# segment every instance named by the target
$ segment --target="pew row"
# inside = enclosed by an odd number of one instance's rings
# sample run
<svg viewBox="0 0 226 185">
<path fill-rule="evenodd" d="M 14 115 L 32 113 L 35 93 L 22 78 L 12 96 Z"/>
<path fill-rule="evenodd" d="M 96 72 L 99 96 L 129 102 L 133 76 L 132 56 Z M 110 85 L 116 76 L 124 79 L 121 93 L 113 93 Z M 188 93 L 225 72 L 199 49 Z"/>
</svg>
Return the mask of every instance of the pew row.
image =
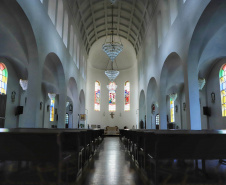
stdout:
<svg viewBox="0 0 226 185">
<path fill-rule="evenodd" d="M 33 180 L 38 181 L 33 183 L 47 183 L 46 180 L 50 181 L 55 184 L 64 184 L 68 182 L 76 181 L 77 178 L 82 172 L 83 167 L 87 164 L 102 140 L 101 132 L 98 130 L 90 130 L 68 129 L 32 129 L 21 128 L 17 129 L 0 129 L 0 148 L 1 146 L 0 154 L 0 158 L 1 162 L 8 161 L 16 161 L 20 164 L 21 162 L 26 161 L 35 166 L 38 170 L 38 178 Z M 93 150 L 93 154 L 90 150 L 93 140 L 98 140 Z M 24 183 L 28 184 L 26 176 L 21 176 L 20 180 Z M 50 173 L 52 178 L 45 179 Z M 21 170 L 17 170 L 16 173 L 20 173 Z M 11 184 L 14 182 L 10 182 Z"/>
<path fill-rule="evenodd" d="M 159 161 L 164 160 L 175 160 L 173 159 L 182 160 L 188 159 L 193 160 L 202 160 L 202 170 L 205 174 L 205 160 L 224 159 L 226 158 L 226 148 L 221 145 L 226 141 L 226 134 L 225 130 L 160 130 L 129 130 L 124 132 L 123 140 L 126 148 L 129 153 L 134 161 L 147 176 L 151 176 L 152 181 L 153 180 L 154 184 L 158 184 L 158 166 Z M 151 168 L 147 172 L 147 165 L 150 164 Z"/>
</svg>

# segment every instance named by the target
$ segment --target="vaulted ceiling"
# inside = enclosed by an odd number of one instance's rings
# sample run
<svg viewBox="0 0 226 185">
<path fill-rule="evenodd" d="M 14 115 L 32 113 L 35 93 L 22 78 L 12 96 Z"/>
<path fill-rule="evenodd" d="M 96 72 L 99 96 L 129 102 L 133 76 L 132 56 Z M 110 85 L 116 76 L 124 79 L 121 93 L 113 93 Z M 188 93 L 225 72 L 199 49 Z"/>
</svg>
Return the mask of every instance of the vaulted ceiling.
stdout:
<svg viewBox="0 0 226 185">
<path fill-rule="evenodd" d="M 116 0 L 116 2 L 113 6 L 113 33 L 128 40 L 133 46 L 136 52 L 138 52 L 147 30 L 149 24 L 153 16 L 158 0 Z M 89 53 L 89 51 L 94 42 L 101 38 L 111 34 L 112 32 L 112 6 L 110 0 L 67 0 L 68 5 L 73 16 L 75 22 L 82 37 L 87 53 Z"/>
</svg>

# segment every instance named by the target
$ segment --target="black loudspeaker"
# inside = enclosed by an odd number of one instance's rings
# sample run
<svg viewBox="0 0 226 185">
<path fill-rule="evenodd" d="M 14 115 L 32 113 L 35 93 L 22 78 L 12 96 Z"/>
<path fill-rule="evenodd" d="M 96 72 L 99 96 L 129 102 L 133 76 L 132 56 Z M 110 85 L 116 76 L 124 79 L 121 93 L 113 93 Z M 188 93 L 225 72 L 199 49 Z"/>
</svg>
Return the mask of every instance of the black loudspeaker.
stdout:
<svg viewBox="0 0 226 185">
<path fill-rule="evenodd" d="M 203 107 L 203 115 L 210 116 L 211 115 L 210 108 L 208 107 Z"/>
<path fill-rule="evenodd" d="M 18 115 L 23 114 L 23 106 L 17 106 L 16 110 L 15 115 Z"/>
</svg>

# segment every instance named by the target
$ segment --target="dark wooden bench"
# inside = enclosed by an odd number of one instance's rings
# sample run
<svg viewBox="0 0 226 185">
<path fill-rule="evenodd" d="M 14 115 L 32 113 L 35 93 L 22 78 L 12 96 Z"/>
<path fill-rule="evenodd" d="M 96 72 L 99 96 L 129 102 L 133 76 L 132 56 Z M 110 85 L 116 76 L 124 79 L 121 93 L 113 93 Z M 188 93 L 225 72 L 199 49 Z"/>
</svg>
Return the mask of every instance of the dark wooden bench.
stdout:
<svg viewBox="0 0 226 185">
<path fill-rule="evenodd" d="M 67 177 L 62 178 L 63 164 L 67 164 L 70 158 L 70 155 L 64 155 L 62 149 L 62 133 L 58 132 L 48 132 L 50 133 L 44 132 L 44 133 L 39 131 L 30 129 L 29 133 L 21 130 L 9 129 L 4 129 L 0 131 L 0 148 L 1 146 L 0 155 L 0 161 L 27 161 L 34 162 L 38 164 L 42 164 L 51 163 L 52 168 L 56 174 L 53 180 L 55 184 L 61 184 L 63 179 L 67 179 Z M 26 179 L 23 179 L 25 183 L 26 183 Z"/>
<path fill-rule="evenodd" d="M 226 142 L 226 133 L 219 131 L 212 131 L 202 130 L 198 131 L 192 130 L 178 130 L 176 131 L 165 131 L 145 132 L 145 155 L 147 155 L 149 160 L 154 166 L 153 174 L 155 180 L 155 184 L 158 184 L 158 161 L 166 159 L 179 159 L 183 160 L 187 159 L 196 160 L 202 159 L 202 169 L 205 173 L 205 160 L 222 159 L 226 159 L 226 148 L 221 145 Z"/>
</svg>

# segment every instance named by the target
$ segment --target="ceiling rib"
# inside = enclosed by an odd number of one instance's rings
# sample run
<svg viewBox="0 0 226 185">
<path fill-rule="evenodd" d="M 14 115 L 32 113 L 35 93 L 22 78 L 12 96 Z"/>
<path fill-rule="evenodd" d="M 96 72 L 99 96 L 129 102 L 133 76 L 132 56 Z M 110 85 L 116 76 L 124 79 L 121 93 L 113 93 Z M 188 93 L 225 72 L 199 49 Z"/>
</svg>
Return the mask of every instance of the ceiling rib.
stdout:
<svg viewBox="0 0 226 185">
<path fill-rule="evenodd" d="M 66 0 L 69 8 L 74 19 L 75 25 L 77 25 L 79 31 L 85 47 L 88 53 L 93 43 L 102 37 L 107 36 L 112 33 L 110 32 L 111 24 L 110 17 L 112 16 L 111 11 L 111 4 L 110 0 Z M 143 40 L 151 20 L 152 20 L 157 4 L 159 0 L 117 0 L 114 5 L 114 9 L 117 10 L 117 14 L 114 12 L 114 20 L 118 20 L 114 22 L 115 27 L 114 30 L 116 30 L 114 34 L 127 39 L 133 45 L 136 52 L 138 52 Z"/>
<path fill-rule="evenodd" d="M 129 25 L 128 30 L 127 40 L 129 40 L 129 38 L 131 30 L 132 22 L 134 14 L 135 8 L 136 0 L 133 0 L 133 4 L 130 16 L 130 21 Z"/>
<path fill-rule="evenodd" d="M 93 22 L 93 25 L 95 33 L 96 40 L 98 40 L 97 32 L 96 28 L 95 17 L 93 16 L 95 16 L 94 12 L 93 8 L 94 10 L 92 0 L 89 0 L 91 8 L 92 16 L 93 20 L 92 18 Z"/>
</svg>

